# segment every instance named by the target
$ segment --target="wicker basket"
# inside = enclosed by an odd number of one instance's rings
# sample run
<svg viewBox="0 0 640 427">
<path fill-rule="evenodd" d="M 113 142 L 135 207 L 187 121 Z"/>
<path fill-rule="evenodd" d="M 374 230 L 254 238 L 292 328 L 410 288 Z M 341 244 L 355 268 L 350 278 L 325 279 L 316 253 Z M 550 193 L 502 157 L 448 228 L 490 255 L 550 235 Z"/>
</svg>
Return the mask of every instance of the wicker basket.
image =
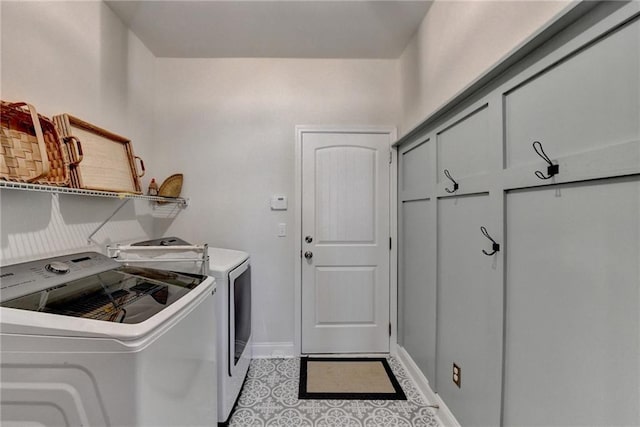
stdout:
<svg viewBox="0 0 640 427">
<path fill-rule="evenodd" d="M 0 179 L 11 181 L 26 182 L 48 185 L 69 186 L 69 166 L 68 157 L 62 147 L 57 131 L 53 122 L 45 117 L 38 114 L 33 106 L 25 103 L 9 103 L 1 100 L 0 105 L 1 128 L 0 137 Z"/>
<path fill-rule="evenodd" d="M 161 185 L 158 192 L 158 196 L 173 198 L 179 197 L 181 192 L 183 181 L 183 174 L 174 174 L 167 178 Z M 158 201 L 158 204 L 163 204 L 168 202 Z"/>
</svg>

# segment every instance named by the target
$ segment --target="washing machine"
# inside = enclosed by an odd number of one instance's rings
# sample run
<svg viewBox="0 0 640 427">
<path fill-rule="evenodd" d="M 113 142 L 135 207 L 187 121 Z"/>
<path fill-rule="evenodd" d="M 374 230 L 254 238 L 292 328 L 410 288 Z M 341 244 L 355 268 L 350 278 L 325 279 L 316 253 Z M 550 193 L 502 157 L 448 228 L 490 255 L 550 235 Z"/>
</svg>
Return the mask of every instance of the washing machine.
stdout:
<svg viewBox="0 0 640 427">
<path fill-rule="evenodd" d="M 98 253 L 87 252 L 8 266 L 0 267 L 0 338 L 1 342 L 0 377 L 0 420 L 3 425 L 180 426 L 212 426 L 217 420 L 216 288 L 214 279 L 206 276 L 124 265 Z"/>
<path fill-rule="evenodd" d="M 227 249 L 209 247 L 209 274 L 215 278 L 218 285 L 218 300 L 217 321 L 218 331 L 218 415 L 220 423 L 226 423 L 237 400 L 248 371 L 252 355 L 251 310 L 251 270 L 249 253 Z"/>
</svg>

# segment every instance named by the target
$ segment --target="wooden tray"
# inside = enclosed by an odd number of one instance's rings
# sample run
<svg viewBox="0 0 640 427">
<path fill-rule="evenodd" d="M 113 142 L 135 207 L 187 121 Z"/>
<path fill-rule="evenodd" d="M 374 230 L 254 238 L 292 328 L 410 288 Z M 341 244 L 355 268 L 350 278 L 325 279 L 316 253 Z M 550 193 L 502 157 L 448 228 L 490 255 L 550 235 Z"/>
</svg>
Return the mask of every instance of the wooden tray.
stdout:
<svg viewBox="0 0 640 427">
<path fill-rule="evenodd" d="M 143 160 L 134 155 L 132 145 L 130 140 L 77 118 L 68 114 L 63 114 L 52 117 L 63 136 L 78 139 L 82 144 L 67 144 L 71 161 L 71 186 L 75 188 L 142 194 L 142 190 L 139 178 L 143 176 L 145 171 Z M 136 166 L 135 159 L 139 160 L 141 169 L 139 174 Z"/>
</svg>

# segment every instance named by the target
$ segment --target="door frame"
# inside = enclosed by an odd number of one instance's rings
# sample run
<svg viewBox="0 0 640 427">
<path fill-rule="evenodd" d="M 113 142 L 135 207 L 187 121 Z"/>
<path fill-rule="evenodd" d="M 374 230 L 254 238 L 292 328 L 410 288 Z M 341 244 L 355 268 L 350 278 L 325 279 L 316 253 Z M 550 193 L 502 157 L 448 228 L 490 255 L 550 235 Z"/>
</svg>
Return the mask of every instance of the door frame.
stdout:
<svg viewBox="0 0 640 427">
<path fill-rule="evenodd" d="M 335 126 L 313 125 L 295 125 L 296 136 L 295 149 L 294 193 L 293 197 L 294 215 L 294 249 L 293 254 L 294 266 L 294 351 L 297 356 L 301 356 L 302 326 L 302 186 L 302 146 L 304 133 L 366 133 L 389 134 L 389 150 L 391 158 L 389 189 L 390 202 L 389 231 L 392 243 L 389 253 L 389 320 L 391 324 L 391 335 L 389 339 L 389 354 L 395 354 L 397 342 L 397 206 L 397 147 L 393 146 L 397 139 L 397 131 L 395 126 Z"/>
</svg>

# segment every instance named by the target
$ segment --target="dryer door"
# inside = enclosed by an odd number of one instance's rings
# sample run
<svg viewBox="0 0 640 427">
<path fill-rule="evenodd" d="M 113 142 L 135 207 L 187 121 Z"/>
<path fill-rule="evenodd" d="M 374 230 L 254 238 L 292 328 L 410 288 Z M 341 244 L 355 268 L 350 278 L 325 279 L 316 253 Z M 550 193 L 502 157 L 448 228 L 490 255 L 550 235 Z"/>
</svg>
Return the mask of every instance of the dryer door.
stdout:
<svg viewBox="0 0 640 427">
<path fill-rule="evenodd" d="M 248 347 L 251 336 L 251 268 L 248 260 L 247 260 L 229 273 L 229 302 L 229 375 L 234 377 L 234 369 L 242 357 Z"/>
</svg>

